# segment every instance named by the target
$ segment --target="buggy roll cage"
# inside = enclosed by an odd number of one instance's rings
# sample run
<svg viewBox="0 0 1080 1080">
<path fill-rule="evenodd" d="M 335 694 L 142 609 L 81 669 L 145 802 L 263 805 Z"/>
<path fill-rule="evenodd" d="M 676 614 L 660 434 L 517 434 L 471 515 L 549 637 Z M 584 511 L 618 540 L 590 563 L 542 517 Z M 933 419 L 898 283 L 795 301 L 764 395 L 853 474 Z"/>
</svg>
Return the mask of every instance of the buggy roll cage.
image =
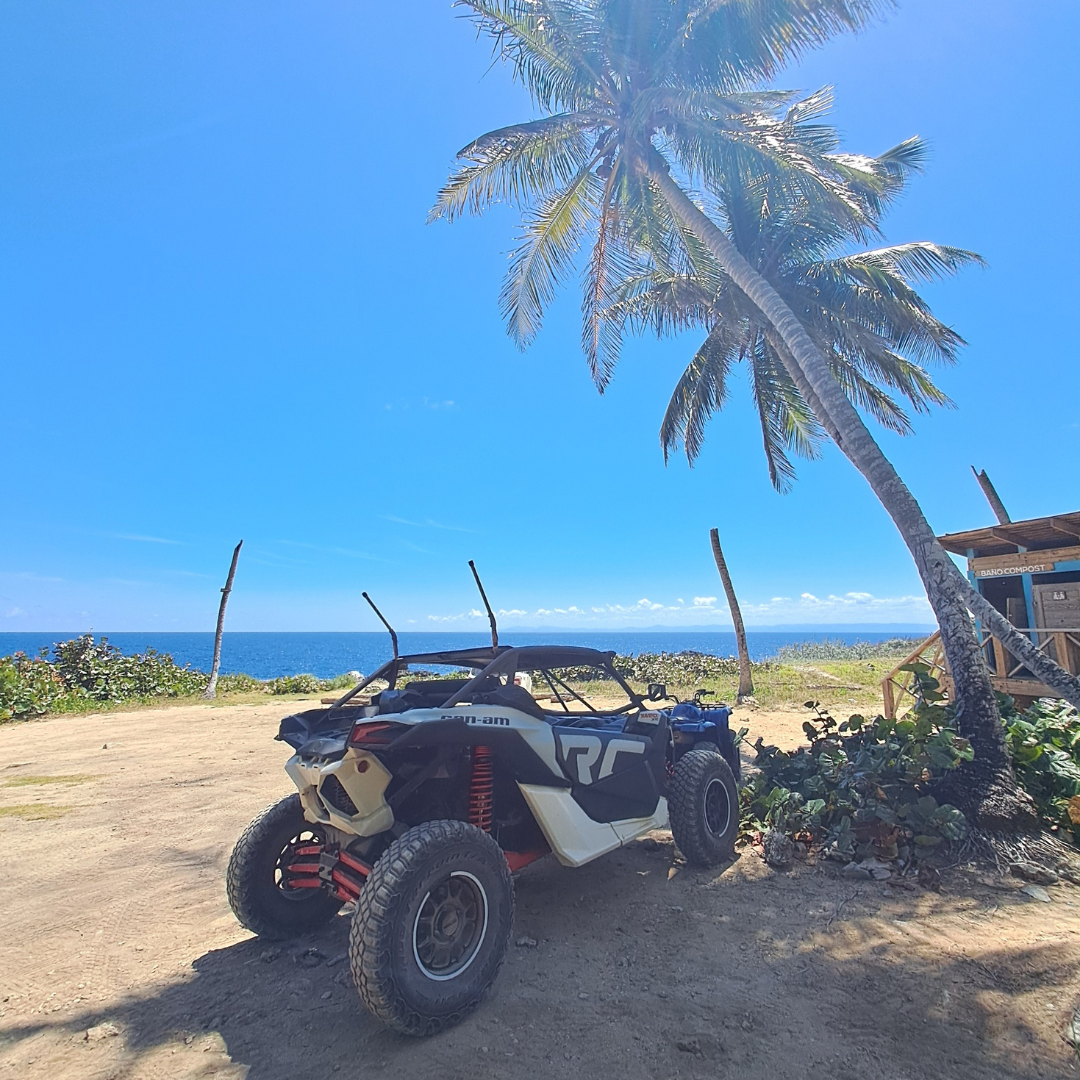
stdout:
<svg viewBox="0 0 1080 1080">
<path fill-rule="evenodd" d="M 609 712 L 596 710 L 555 676 L 556 681 L 597 715 L 618 715 L 643 706 L 643 700 L 613 666 L 614 652 L 605 652 L 577 646 L 492 646 L 481 648 L 396 656 L 359 683 L 331 705 L 327 715 L 344 706 L 374 681 L 384 678 L 393 689 L 399 675 L 412 664 L 433 664 L 473 669 L 475 673 L 464 686 L 452 693 L 439 708 L 448 708 L 467 700 L 491 676 L 506 675 L 511 682 L 516 671 L 541 671 L 551 684 L 551 677 L 547 669 L 570 666 L 592 666 L 603 670 L 628 695 L 629 703 Z"/>
</svg>

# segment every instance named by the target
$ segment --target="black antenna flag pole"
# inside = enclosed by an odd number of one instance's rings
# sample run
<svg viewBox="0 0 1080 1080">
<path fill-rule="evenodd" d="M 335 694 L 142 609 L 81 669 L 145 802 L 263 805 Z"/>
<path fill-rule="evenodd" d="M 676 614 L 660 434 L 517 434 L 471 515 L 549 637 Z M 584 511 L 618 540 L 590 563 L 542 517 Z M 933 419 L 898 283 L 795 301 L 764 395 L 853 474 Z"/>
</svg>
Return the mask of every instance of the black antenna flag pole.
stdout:
<svg viewBox="0 0 1080 1080">
<path fill-rule="evenodd" d="M 396 633 L 390 624 L 372 600 L 365 590 L 362 595 L 388 631 L 392 639 L 393 653 L 393 660 L 399 659 L 398 639 Z"/>
<path fill-rule="evenodd" d="M 496 618 L 487 597 L 479 575 L 476 568 L 474 561 L 470 559 L 468 564 L 471 570 L 483 601 L 488 615 L 491 628 L 493 649 L 498 649 L 498 634 Z"/>
</svg>

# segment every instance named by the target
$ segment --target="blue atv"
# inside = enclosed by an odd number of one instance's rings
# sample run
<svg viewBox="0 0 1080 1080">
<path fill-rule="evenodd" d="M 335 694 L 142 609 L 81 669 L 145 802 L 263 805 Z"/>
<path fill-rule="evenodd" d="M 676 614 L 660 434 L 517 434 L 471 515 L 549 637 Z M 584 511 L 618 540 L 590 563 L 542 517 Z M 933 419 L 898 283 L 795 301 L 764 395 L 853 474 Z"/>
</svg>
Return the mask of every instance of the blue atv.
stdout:
<svg viewBox="0 0 1080 1080">
<path fill-rule="evenodd" d="M 691 864 L 712 867 L 732 856 L 738 816 L 738 785 L 742 775 L 738 745 L 746 729 L 735 735 L 730 728 L 731 708 L 724 702 L 711 704 L 703 700 L 713 692 L 699 688 L 691 701 L 678 702 L 666 713 L 670 734 L 669 823 L 675 842 Z M 648 697 L 655 701 L 669 699 L 665 684 L 649 684 Z M 732 816 L 735 821 L 727 825 Z"/>
</svg>

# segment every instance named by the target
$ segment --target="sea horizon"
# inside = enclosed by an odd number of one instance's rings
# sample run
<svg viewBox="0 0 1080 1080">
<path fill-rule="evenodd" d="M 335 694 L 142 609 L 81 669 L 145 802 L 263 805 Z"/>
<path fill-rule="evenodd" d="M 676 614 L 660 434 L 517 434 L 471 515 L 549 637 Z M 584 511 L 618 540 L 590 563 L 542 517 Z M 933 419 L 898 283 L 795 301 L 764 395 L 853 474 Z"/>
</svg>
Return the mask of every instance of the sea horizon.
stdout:
<svg viewBox="0 0 1080 1080">
<path fill-rule="evenodd" d="M 379 631 L 226 631 L 223 636 L 221 670 L 225 673 L 243 673 L 262 679 L 305 673 L 328 679 L 353 670 L 368 674 L 392 656 L 389 635 Z M 630 655 L 649 653 L 694 651 L 717 656 L 733 656 L 737 649 L 733 630 L 654 627 L 635 630 L 532 630 L 509 628 L 500 631 L 500 643 L 511 645 L 571 644 Z M 833 626 L 802 629 L 792 627 L 747 629 L 747 645 L 753 661 L 767 660 L 787 645 L 830 639 L 852 644 L 857 641 L 881 641 L 896 637 L 924 637 L 931 629 L 910 624 L 885 625 L 879 629 Z M 95 639 L 105 638 L 127 655 L 151 648 L 171 655 L 177 663 L 208 671 L 212 660 L 214 635 L 213 631 L 92 632 Z M 398 631 L 401 654 L 443 651 L 490 643 L 490 633 L 480 631 Z M 20 652 L 33 656 L 79 634 L 74 632 L 0 632 L 0 657 Z"/>
</svg>

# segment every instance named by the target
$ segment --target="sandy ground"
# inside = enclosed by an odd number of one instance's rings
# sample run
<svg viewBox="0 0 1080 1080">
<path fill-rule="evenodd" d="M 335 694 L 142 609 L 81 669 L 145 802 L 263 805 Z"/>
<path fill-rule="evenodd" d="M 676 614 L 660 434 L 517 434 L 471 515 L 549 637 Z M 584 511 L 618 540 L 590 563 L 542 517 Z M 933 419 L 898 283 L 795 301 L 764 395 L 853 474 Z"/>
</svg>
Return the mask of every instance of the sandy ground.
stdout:
<svg viewBox="0 0 1080 1080">
<path fill-rule="evenodd" d="M 1061 1036 L 1080 999 L 1080 888 L 1051 886 L 1049 905 L 1028 899 L 1011 883 L 960 867 L 946 874 L 941 894 L 838 879 L 832 867 L 803 866 L 779 875 L 749 852 L 722 873 L 687 870 L 664 832 L 575 871 L 546 858 L 518 875 L 516 934 L 538 944 L 513 947 L 493 993 L 477 1013 L 449 1033 L 420 1042 L 389 1033 L 363 1012 L 348 977 L 345 916 L 315 937 L 283 947 L 261 943 L 236 925 L 224 897 L 224 869 L 236 835 L 262 806 L 291 790 L 282 768 L 287 749 L 272 739 L 283 705 L 276 705 L 195 707 L 52 719 L 0 728 L 0 828 L 5 854 L 0 885 L 0 1078 L 241 1078 L 260 1080 L 325 1076 L 478 1078 L 589 1077 L 887 1080 L 1066 1077 L 1076 1075 L 1075 1056 Z M 742 721 L 771 741 L 799 741 L 800 713 L 757 712 Z M 46 775 L 71 782 L 26 782 Z"/>
</svg>

